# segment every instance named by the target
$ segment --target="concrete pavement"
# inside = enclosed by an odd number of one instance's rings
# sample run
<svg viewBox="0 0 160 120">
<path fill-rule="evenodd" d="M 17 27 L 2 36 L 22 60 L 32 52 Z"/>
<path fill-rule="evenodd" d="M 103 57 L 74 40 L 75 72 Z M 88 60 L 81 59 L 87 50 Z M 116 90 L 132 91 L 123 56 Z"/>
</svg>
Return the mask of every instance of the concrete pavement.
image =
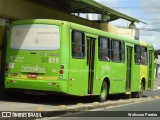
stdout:
<svg viewBox="0 0 160 120">
<path fill-rule="evenodd" d="M 52 116 L 61 115 L 66 113 L 69 111 L 73 112 L 80 111 L 93 110 L 91 109 L 101 108 L 118 105 L 120 104 L 122 105 L 124 104 L 142 102 L 149 101 L 157 99 L 160 99 L 160 95 L 153 97 L 148 97 L 129 99 L 124 99 L 122 98 L 114 100 L 109 100 L 104 103 L 94 102 L 92 101 L 89 103 L 82 100 L 80 100 L 76 103 L 71 105 L 61 104 L 66 102 L 63 102 L 63 101 L 57 104 L 54 103 L 56 103 L 55 101 L 60 100 L 58 97 L 58 99 L 54 101 L 54 100 L 55 98 L 46 97 L 44 96 L 43 98 L 39 97 L 34 97 L 33 101 L 29 100 L 30 99 L 31 98 L 24 98 L 27 96 L 19 96 L 21 97 L 16 100 L 14 98 L 10 99 L 8 98 L 7 100 L 2 98 L 4 94 L 3 95 L 3 90 L 1 87 L 0 92 L 0 111 L 29 111 L 42 112 L 43 114 L 43 116 Z M 154 85 L 154 90 L 156 89 L 160 89 L 160 80 L 155 80 Z M 72 97 L 71 101 L 73 104 L 74 99 Z M 52 99 L 48 101 L 43 100 L 45 99 Z M 40 101 L 45 101 L 41 103 L 40 102 Z M 61 111 L 59 112 L 54 112 L 56 111 Z M 24 100 L 27 99 L 28 99 L 28 100 Z M 52 102 L 50 103 L 48 102 Z M 39 100 L 40 99 L 42 100 Z"/>
<path fill-rule="evenodd" d="M 160 79 L 156 80 L 154 82 L 154 91 L 156 89 L 160 89 Z"/>
</svg>

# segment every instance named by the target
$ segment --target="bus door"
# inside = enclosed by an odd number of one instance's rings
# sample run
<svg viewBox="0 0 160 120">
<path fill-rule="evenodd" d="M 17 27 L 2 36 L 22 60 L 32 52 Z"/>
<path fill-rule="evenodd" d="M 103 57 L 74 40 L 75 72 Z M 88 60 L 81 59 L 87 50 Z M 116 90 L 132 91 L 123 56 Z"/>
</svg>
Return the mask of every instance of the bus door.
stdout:
<svg viewBox="0 0 160 120">
<path fill-rule="evenodd" d="M 71 47 L 70 51 L 71 55 L 69 63 L 69 67 L 68 71 L 69 75 L 68 94 L 77 95 L 81 96 L 89 94 L 88 93 L 88 68 L 89 70 L 87 63 L 87 41 L 86 37 L 84 33 L 80 31 L 72 31 L 72 33 L 71 38 L 72 36 L 71 43 Z"/>
<path fill-rule="evenodd" d="M 152 52 L 153 51 L 149 50 L 149 59 L 148 64 L 149 62 L 148 66 L 149 70 L 148 73 L 149 71 L 148 76 L 148 88 L 152 88 L 151 87 L 152 80 L 151 82 L 152 76 Z"/>
<path fill-rule="evenodd" d="M 87 38 L 87 58 L 88 72 L 88 94 L 93 94 L 93 89 L 94 75 L 94 68 L 95 54 L 95 42 L 96 38 L 88 37 Z"/>
<path fill-rule="evenodd" d="M 132 47 L 127 46 L 127 65 L 126 78 L 126 91 L 129 92 L 131 88 L 131 82 L 132 76 L 131 78 L 132 72 Z"/>
<path fill-rule="evenodd" d="M 93 92 L 93 88 L 94 70 L 94 64 L 95 42 L 95 38 L 91 37 L 88 36 L 92 36 L 87 34 L 86 37 L 83 32 L 75 31 L 72 32 L 71 49 L 71 60 L 70 58 L 69 66 L 70 66 L 68 71 L 69 75 L 69 81 L 68 90 L 68 94 L 77 95 L 81 95 L 79 96 L 91 94 Z"/>
</svg>

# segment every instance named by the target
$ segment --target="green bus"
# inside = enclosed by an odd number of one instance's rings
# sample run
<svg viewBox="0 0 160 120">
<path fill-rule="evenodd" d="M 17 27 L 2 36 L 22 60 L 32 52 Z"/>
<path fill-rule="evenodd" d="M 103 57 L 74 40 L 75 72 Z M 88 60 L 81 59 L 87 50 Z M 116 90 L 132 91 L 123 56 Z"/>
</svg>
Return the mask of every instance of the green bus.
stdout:
<svg viewBox="0 0 160 120">
<path fill-rule="evenodd" d="M 142 42 L 106 32 L 101 30 L 96 29 L 73 23 L 60 20 L 38 19 L 33 19 L 31 20 L 23 20 L 15 21 L 11 24 L 9 34 L 6 53 L 5 76 L 5 88 L 8 90 L 19 90 L 25 93 L 43 94 L 55 94 L 59 93 L 68 95 L 83 96 L 95 96 L 99 102 L 104 102 L 109 94 L 116 94 L 123 93 L 130 97 L 141 97 L 143 90 L 153 90 L 154 70 L 154 57 L 153 46 Z"/>
</svg>

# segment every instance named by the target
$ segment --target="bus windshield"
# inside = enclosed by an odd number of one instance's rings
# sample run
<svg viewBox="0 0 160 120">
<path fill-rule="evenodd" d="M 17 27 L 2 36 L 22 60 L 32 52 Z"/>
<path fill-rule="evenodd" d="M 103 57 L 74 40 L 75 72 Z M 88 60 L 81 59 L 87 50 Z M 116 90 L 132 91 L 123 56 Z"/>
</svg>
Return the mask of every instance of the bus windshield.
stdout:
<svg viewBox="0 0 160 120">
<path fill-rule="evenodd" d="M 26 25 L 21 25 L 15 26 L 12 28 L 11 37 L 11 42 L 10 47 L 13 49 L 32 50 L 55 50 L 60 48 L 60 35 L 58 26 L 53 25 L 35 24 L 29 25 L 30 24 Z"/>
</svg>

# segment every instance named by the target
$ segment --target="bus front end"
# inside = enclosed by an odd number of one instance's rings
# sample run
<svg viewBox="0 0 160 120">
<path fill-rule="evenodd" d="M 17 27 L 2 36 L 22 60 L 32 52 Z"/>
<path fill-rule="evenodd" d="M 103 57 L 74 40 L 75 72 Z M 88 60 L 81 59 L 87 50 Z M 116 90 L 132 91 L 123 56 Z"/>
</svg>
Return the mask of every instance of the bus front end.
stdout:
<svg viewBox="0 0 160 120">
<path fill-rule="evenodd" d="M 9 36 L 7 45 L 5 71 L 5 88 L 8 89 L 16 90 L 20 90 L 24 92 L 33 91 L 38 91 L 62 93 L 67 93 L 67 87 L 68 83 L 67 80 L 64 80 L 65 76 L 67 79 L 67 74 L 64 72 L 67 67 L 67 65 L 64 61 L 65 61 L 65 57 L 62 62 L 61 58 L 62 59 L 61 51 L 62 52 L 60 47 L 62 36 L 61 38 L 62 30 L 62 26 L 55 22 L 51 20 L 46 23 L 45 20 L 39 20 L 35 21 L 29 20 L 27 21 L 19 21 L 13 22 L 12 26 L 10 28 Z M 67 49 L 66 47 L 66 51 L 67 53 Z"/>
</svg>

